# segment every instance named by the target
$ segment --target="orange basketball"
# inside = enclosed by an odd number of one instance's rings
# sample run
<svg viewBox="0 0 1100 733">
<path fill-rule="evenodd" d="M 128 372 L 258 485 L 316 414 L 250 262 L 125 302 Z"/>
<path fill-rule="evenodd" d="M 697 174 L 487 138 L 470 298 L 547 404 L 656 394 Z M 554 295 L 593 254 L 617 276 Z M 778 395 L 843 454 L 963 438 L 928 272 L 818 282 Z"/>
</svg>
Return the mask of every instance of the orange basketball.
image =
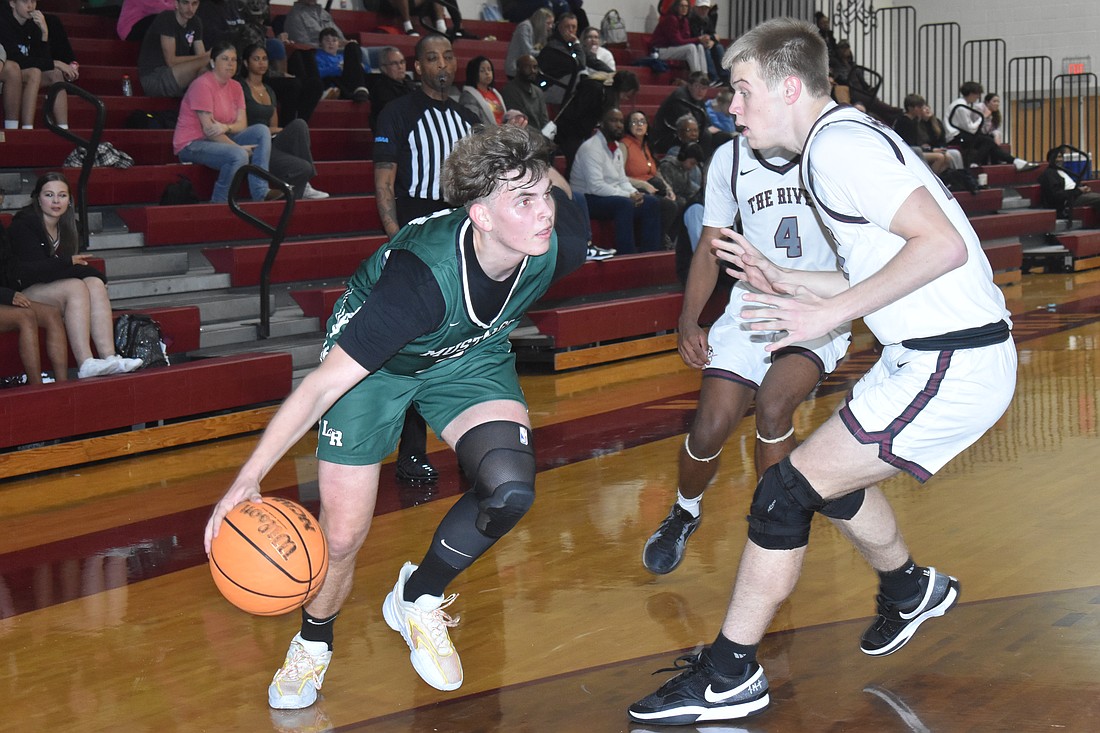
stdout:
<svg viewBox="0 0 1100 733">
<path fill-rule="evenodd" d="M 209 562 L 212 575 L 218 588 L 229 602 L 248 613 L 265 616 L 280 615 L 297 609 L 312 599 L 324 581 L 328 565 L 327 543 L 318 523 L 306 509 L 291 500 L 278 497 L 264 497 L 262 503 L 242 502 L 228 513 L 211 544 Z"/>
</svg>

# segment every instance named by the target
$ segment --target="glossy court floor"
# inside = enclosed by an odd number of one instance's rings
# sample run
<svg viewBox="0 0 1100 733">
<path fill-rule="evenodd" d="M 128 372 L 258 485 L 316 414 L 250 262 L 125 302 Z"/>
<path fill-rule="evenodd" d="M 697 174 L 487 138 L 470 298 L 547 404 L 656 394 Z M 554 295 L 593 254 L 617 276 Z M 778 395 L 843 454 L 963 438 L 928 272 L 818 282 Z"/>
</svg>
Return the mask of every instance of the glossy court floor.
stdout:
<svg viewBox="0 0 1100 733">
<path fill-rule="evenodd" d="M 377 517 L 358 564 L 353 593 L 336 625 L 336 651 L 318 704 L 300 713 L 272 714 L 264 692 L 297 626 L 296 616 L 256 619 L 234 609 L 215 591 L 201 549 L 201 525 L 255 441 L 255 435 L 0 484 L 0 731 L 391 731 L 595 733 L 648 730 L 628 723 L 624 708 L 666 679 L 651 673 L 716 635 L 745 536 L 744 516 L 753 485 L 751 419 L 731 437 L 684 564 L 671 576 L 653 577 L 640 566 L 641 545 L 667 511 L 675 490 L 675 457 L 697 397 L 698 376 L 669 354 L 562 374 L 525 376 L 539 458 L 538 501 L 521 525 L 452 586 L 461 623 L 452 634 L 465 666 L 466 683 L 456 693 L 437 692 L 415 676 L 403 641 L 381 620 L 380 605 L 405 560 L 418 561 L 438 519 L 460 489 L 454 459 L 437 444 L 433 458 L 446 476 L 432 492 L 399 487 L 386 466 Z M 880 660 L 864 657 L 856 643 L 872 612 L 876 578 L 828 524 L 816 524 L 802 580 L 760 649 L 774 700 L 767 712 L 739 723 L 684 728 L 691 731 L 1100 731 L 1100 568 L 1097 412 L 1100 335 L 1100 272 L 1071 275 L 1030 275 L 1007 289 L 1021 357 L 1016 402 L 993 430 L 922 488 L 906 477 L 886 485 L 916 559 L 960 577 L 962 601 L 947 617 L 927 623 L 905 650 Z M 799 411 L 795 425 L 803 436 L 827 415 L 874 356 L 862 337 L 846 362 Z M 310 437 L 274 469 L 263 488 L 316 506 L 316 470 Z"/>
</svg>

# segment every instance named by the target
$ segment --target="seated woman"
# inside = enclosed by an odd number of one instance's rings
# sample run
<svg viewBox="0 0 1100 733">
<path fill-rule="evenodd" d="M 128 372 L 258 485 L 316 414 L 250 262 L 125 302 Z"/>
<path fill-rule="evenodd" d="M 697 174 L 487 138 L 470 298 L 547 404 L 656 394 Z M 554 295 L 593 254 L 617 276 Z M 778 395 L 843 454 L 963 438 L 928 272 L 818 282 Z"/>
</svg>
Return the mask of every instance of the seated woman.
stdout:
<svg viewBox="0 0 1100 733">
<path fill-rule="evenodd" d="M 493 86 L 495 74 L 492 62 L 486 56 L 477 56 L 469 61 L 466 68 L 466 79 L 460 98 L 460 103 L 475 115 L 483 126 L 492 127 L 503 123 L 506 106 L 502 96 Z"/>
<path fill-rule="evenodd" d="M 518 23 L 512 33 L 505 59 L 505 68 L 506 76 L 510 79 L 517 75 L 517 64 L 519 59 L 526 55 L 537 57 L 539 53 L 546 44 L 554 27 L 554 15 L 550 10 L 544 7 L 540 7 L 533 12 L 530 17 Z"/>
<path fill-rule="evenodd" d="M 63 318 L 68 340 L 79 366 L 78 377 L 83 378 L 133 371 L 143 366 L 142 360 L 122 358 L 115 353 L 111 306 L 107 293 L 105 276 L 87 263 L 87 257 L 78 253 L 78 236 L 68 180 L 60 173 L 52 172 L 39 177 L 33 190 L 31 203 L 18 212 L 12 221 L 9 236 L 15 280 L 26 299 L 58 308 Z M 100 357 L 93 358 L 92 343 Z M 54 361 L 55 368 L 64 361 Z"/>
<path fill-rule="evenodd" d="M 214 186 L 211 202 L 220 203 L 228 200 L 229 186 L 238 169 L 250 162 L 263 169 L 268 170 L 271 147 L 271 132 L 267 125 L 248 124 L 243 89 L 234 79 L 237 69 L 237 51 L 231 42 L 219 41 L 211 50 L 211 71 L 202 74 L 191 83 L 182 101 L 179 117 L 173 138 L 173 150 L 182 162 L 198 163 L 219 170 L 219 176 Z M 248 177 L 252 200 L 269 200 L 282 198 L 283 192 L 271 188 L 263 178 L 252 175 Z"/>
<path fill-rule="evenodd" d="M 310 132 L 307 123 L 301 119 L 294 119 L 284 127 L 280 127 L 277 102 L 274 90 L 264 80 L 268 67 L 268 58 L 265 44 L 252 44 L 245 49 L 244 78 L 240 82 L 244 92 L 247 125 L 268 125 L 272 134 L 269 167 L 270 172 L 291 185 L 297 198 L 308 199 L 325 199 L 329 195 L 312 187 L 309 182 L 317 174 L 311 150 Z"/>
<path fill-rule="evenodd" d="M 635 110 L 629 114 L 624 135 L 620 143 L 624 148 L 624 165 L 627 176 L 633 186 L 638 190 L 658 197 L 661 216 L 663 234 L 670 240 L 674 240 L 679 228 L 679 222 L 683 204 L 679 201 L 673 188 L 662 174 L 651 147 L 648 136 L 649 122 L 647 115 L 643 111 Z"/>
<path fill-rule="evenodd" d="M 688 0 L 676 0 L 660 18 L 650 40 L 651 50 L 656 53 L 661 60 L 682 60 L 686 62 L 691 72 L 702 72 L 710 77 L 707 64 L 707 52 L 703 44 L 705 39 L 692 36 L 688 17 L 690 6 Z"/>
</svg>

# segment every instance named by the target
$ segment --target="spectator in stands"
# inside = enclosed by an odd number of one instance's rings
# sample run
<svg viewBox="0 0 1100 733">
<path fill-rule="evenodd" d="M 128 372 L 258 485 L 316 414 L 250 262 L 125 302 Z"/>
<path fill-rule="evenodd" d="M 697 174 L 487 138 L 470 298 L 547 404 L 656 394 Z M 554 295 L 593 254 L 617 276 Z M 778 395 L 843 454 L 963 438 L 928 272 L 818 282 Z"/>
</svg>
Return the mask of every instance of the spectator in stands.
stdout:
<svg viewBox="0 0 1100 733">
<path fill-rule="evenodd" d="M 183 97 L 189 85 L 208 68 L 211 58 L 204 42 L 202 23 L 196 16 L 200 0 L 176 0 L 174 11 L 162 11 L 154 20 L 143 40 L 138 62 L 139 77 L 144 95 L 158 97 Z"/>
<path fill-rule="evenodd" d="M 27 299 L 58 308 L 64 319 L 68 340 L 79 366 L 78 377 L 82 378 L 134 371 L 142 366 L 142 360 L 122 358 L 115 353 L 111 307 L 107 292 L 105 275 L 87 264 L 88 257 L 78 252 L 79 245 L 76 220 L 68 180 L 60 173 L 52 172 L 39 177 L 33 190 L 31 203 L 14 216 L 9 234 L 16 283 Z M 92 343 L 100 357 L 93 358 Z"/>
<path fill-rule="evenodd" d="M 517 74 L 517 64 L 520 57 L 527 55 L 536 57 L 546 44 L 554 28 L 554 16 L 548 8 L 540 7 L 533 12 L 530 17 L 523 20 L 517 24 L 513 31 L 506 55 L 505 62 L 505 72 L 509 79 L 514 78 Z"/>
<path fill-rule="evenodd" d="M 703 73 L 709 80 L 706 43 L 713 45 L 713 40 L 692 35 L 689 18 L 690 6 L 688 0 L 676 0 L 660 18 L 650 40 L 650 50 L 663 60 L 684 60 L 692 72 Z"/>
<path fill-rule="evenodd" d="M 830 20 L 827 14 L 821 11 L 814 12 L 814 21 L 819 33 L 825 41 L 827 48 L 830 67 L 832 67 L 838 56 L 838 43 L 830 26 Z"/>
<path fill-rule="evenodd" d="M 661 160 L 660 171 L 663 178 L 668 182 L 678 198 L 686 201 L 694 197 L 701 189 L 705 159 L 701 146 L 696 141 L 680 146 L 675 155 L 669 153 Z"/>
<path fill-rule="evenodd" d="M 123 0 L 116 27 L 117 32 L 120 39 L 132 42 L 141 42 L 156 16 L 161 12 L 175 10 L 175 0 Z"/>
<path fill-rule="evenodd" d="M 835 84 L 847 87 L 851 103 L 892 127 L 895 120 L 905 112 L 878 99 L 878 85 L 868 81 L 868 70 L 855 62 L 850 44 L 846 39 L 837 43 L 837 53 L 830 66 L 830 74 Z"/>
<path fill-rule="evenodd" d="M 287 14 L 284 25 L 284 30 L 290 42 L 312 49 L 319 49 L 320 45 L 321 32 L 329 28 L 334 29 L 338 38 L 337 49 L 342 50 L 349 42 L 330 14 L 315 0 L 296 0 Z M 366 49 L 359 48 L 363 63 L 368 69 L 370 64 Z M 306 75 L 311 75 L 306 61 Z M 304 73 L 299 66 L 296 73 Z"/>
<path fill-rule="evenodd" d="M 1048 167 L 1039 177 L 1041 206 L 1056 209 L 1061 217 L 1070 217 L 1074 207 L 1088 206 L 1100 214 L 1100 193 L 1094 193 L 1088 185 L 1082 185 L 1064 166 L 1064 154 L 1069 151 L 1061 146 L 1049 151 L 1047 157 Z"/>
<path fill-rule="evenodd" d="M 456 62 L 451 42 L 443 35 L 429 35 L 420 38 L 416 46 L 415 69 L 422 82 L 420 89 L 390 102 L 379 117 L 373 148 L 376 201 L 382 225 L 388 238 L 396 235 L 400 228 L 412 220 L 450 207 L 440 186 L 440 175 L 444 162 L 458 141 L 470 133 L 478 121 L 469 111 L 450 98 L 449 90 L 454 81 Z M 437 480 L 438 472 L 427 458 L 426 427 L 423 418 L 411 407 L 407 413 L 398 452 L 396 474 L 398 479 L 412 484 Z"/>
<path fill-rule="evenodd" d="M 942 121 L 935 114 L 931 107 L 927 103 L 921 108 L 919 125 L 922 138 L 927 140 L 933 149 L 942 150 L 948 158 L 951 169 L 962 169 L 966 167 L 963 161 L 962 153 L 959 149 L 947 147 L 946 131 Z"/>
<path fill-rule="evenodd" d="M 325 98 L 337 98 L 359 102 L 366 102 L 371 97 L 365 83 L 365 75 L 371 71 L 368 63 L 357 42 L 352 41 L 341 44 L 339 32 L 335 28 L 329 27 L 322 30 L 319 35 L 319 46 L 315 53 L 317 71 L 323 83 L 328 89 L 325 94 Z"/>
<path fill-rule="evenodd" d="M 922 125 L 922 110 L 927 106 L 924 98 L 917 94 L 908 94 L 903 101 L 904 113 L 895 120 L 893 128 L 903 140 L 916 152 L 921 155 L 926 164 L 938 175 L 949 169 L 951 166 L 945 149 L 934 147 L 929 137 L 927 125 Z"/>
<path fill-rule="evenodd" d="M 567 160 L 567 171 L 571 168 L 577 150 L 601 122 L 603 114 L 609 109 L 633 106 L 632 101 L 640 86 L 636 73 L 626 69 L 621 69 L 614 74 L 610 85 L 593 81 L 585 82 L 571 102 L 560 108 L 554 121 L 557 128 L 555 141 Z"/>
<path fill-rule="evenodd" d="M 371 103 L 370 123 L 371 129 L 377 129 L 378 118 L 383 109 L 392 101 L 416 90 L 416 84 L 408 77 L 406 60 L 400 49 L 390 46 L 382 49 L 380 56 L 380 73 L 369 74 L 363 79 L 369 91 Z"/>
<path fill-rule="evenodd" d="M 1000 97 L 996 93 L 990 92 L 984 96 L 981 109 L 984 117 L 981 129 L 983 133 L 991 135 L 999 146 L 1003 141 L 1001 130 L 1002 118 L 1000 107 L 1001 102 Z"/>
<path fill-rule="evenodd" d="M 700 127 L 696 117 L 689 113 L 684 115 L 677 119 L 675 124 L 676 134 L 676 139 L 674 144 L 666 151 L 666 155 L 676 155 L 682 147 L 692 143 L 698 143 L 700 138 Z"/>
<path fill-rule="evenodd" d="M 584 78 L 587 74 L 587 56 L 578 38 L 578 23 L 575 15 L 569 12 L 558 16 L 553 32 L 539 55 L 539 65 L 544 76 L 555 79 L 557 83 L 546 86 L 547 101 L 551 104 L 563 104 L 565 100 L 566 86 L 573 75 L 580 75 L 574 94 L 581 94 L 580 104 L 590 104 L 589 95 L 599 92 L 592 86 L 601 83 L 594 81 L 587 87 L 587 91 L 582 91 Z"/>
<path fill-rule="evenodd" d="M 12 63 L 19 67 L 18 82 L 13 68 L 5 73 L 5 129 L 13 129 L 19 126 L 25 129 L 33 128 L 39 90 L 61 81 L 76 81 L 79 72 L 71 63 L 74 59 L 62 26 L 56 17 L 46 15 L 37 8 L 37 0 L 9 0 L 9 8 L 0 12 L 0 42 L 6 54 L 5 69 Z M 68 128 L 67 95 L 62 91 L 55 99 L 54 119 L 63 128 Z M 64 51 L 55 57 L 54 49 L 67 49 L 67 57 L 63 59 Z M 11 88 L 8 92 L 8 78 L 12 79 Z"/>
<path fill-rule="evenodd" d="M 18 351 L 25 371 L 27 384 L 35 385 L 43 382 L 39 335 L 39 328 L 46 330 L 46 349 L 55 376 L 44 381 L 68 381 L 67 364 L 68 346 L 62 317 L 59 308 L 29 300 L 22 292 L 0 285 L 0 332 L 18 331 Z"/>
<path fill-rule="evenodd" d="M 469 61 L 466 67 L 465 83 L 459 102 L 478 119 L 480 124 L 488 127 L 503 124 L 506 105 L 502 95 L 494 87 L 495 74 L 492 62 L 486 56 L 477 56 Z"/>
<path fill-rule="evenodd" d="M 310 199 L 327 199 L 328 194 L 312 187 L 310 181 L 317 173 L 311 150 L 311 142 L 308 124 L 303 119 L 294 119 L 281 128 L 275 91 L 264 80 L 268 67 L 266 44 L 253 44 L 245 50 L 244 76 L 240 81 L 244 94 L 246 114 L 246 125 L 266 125 L 271 130 L 270 172 L 291 185 L 297 198 Z"/>
<path fill-rule="evenodd" d="M 545 95 L 538 83 L 540 74 L 537 60 L 532 54 L 519 57 L 516 67 L 517 72 L 514 78 L 505 85 L 501 93 L 508 110 L 518 110 L 526 116 L 528 124 L 548 137 L 553 137 L 546 128 L 550 122 Z"/>
<path fill-rule="evenodd" d="M 704 104 L 708 116 L 709 126 L 731 135 L 736 131 L 736 121 L 734 117 L 729 111 L 733 95 L 732 90 L 728 88 L 722 88 L 713 99 L 708 99 Z"/>
<path fill-rule="evenodd" d="M 624 168 L 629 181 L 638 191 L 655 196 L 660 210 L 662 235 L 669 240 L 674 240 L 679 228 L 679 220 L 683 204 L 679 201 L 673 188 L 660 172 L 659 164 L 650 146 L 648 137 L 649 123 L 647 115 L 642 110 L 634 110 L 629 114 L 624 135 L 621 142 L 624 154 Z"/>
<path fill-rule="evenodd" d="M 704 39 L 703 44 L 706 52 L 707 70 L 710 79 L 726 84 L 729 82 L 729 71 L 722 66 L 722 59 L 725 53 L 725 48 L 719 41 L 716 28 L 717 22 L 717 6 L 712 4 L 712 0 L 696 0 L 689 17 L 691 36 Z"/>
<path fill-rule="evenodd" d="M 1013 164 L 1017 171 L 1026 171 L 1038 168 L 1037 164 L 1016 157 L 1000 147 L 992 136 L 981 132 L 981 126 L 985 118 L 982 111 L 976 107 L 984 91 L 980 82 L 968 81 L 961 85 L 959 90 L 960 96 L 949 105 L 949 110 L 945 119 L 945 132 L 949 143 L 957 145 L 962 149 L 963 159 L 967 165 Z"/>
<path fill-rule="evenodd" d="M 387 0 L 387 2 L 401 18 L 405 33 L 414 36 L 420 35 L 415 29 L 411 20 L 412 13 L 416 13 L 423 24 L 427 27 L 429 15 L 433 20 L 434 31 L 446 35 L 452 39 L 460 38 L 477 39 L 477 37 L 461 27 L 463 21 L 459 4 L 454 0 Z M 448 31 L 445 19 L 449 13 L 452 23 L 452 29 Z"/>
<path fill-rule="evenodd" d="M 709 118 L 704 102 L 707 96 L 709 87 L 708 78 L 705 72 L 693 72 L 688 79 L 688 83 L 677 88 L 663 101 L 658 110 L 650 130 L 650 137 L 655 151 L 663 154 L 676 142 L 676 122 L 685 114 L 693 115 L 699 125 L 704 150 L 709 156 L 718 145 L 730 139 L 730 135 L 709 124 Z"/>
<path fill-rule="evenodd" d="M 587 68 L 594 71 L 612 74 L 616 72 L 616 61 L 611 51 L 601 45 L 601 38 L 599 29 L 594 27 L 586 27 L 580 35 L 582 46 L 585 51 Z"/>
<path fill-rule="evenodd" d="M 616 251 L 620 254 L 660 250 L 662 243 L 658 199 L 653 195 L 636 190 L 627 177 L 624 164 L 624 150 L 620 142 L 624 136 L 624 119 L 621 111 L 616 108 L 605 112 L 599 129 L 578 148 L 570 176 L 570 184 L 574 191 L 585 194 L 591 218 L 597 220 L 610 220 L 614 222 Z M 638 231 L 637 241 L 634 233 L 636 223 Z"/>
<path fill-rule="evenodd" d="M 210 201 L 218 203 L 227 201 L 231 182 L 238 169 L 248 163 L 268 169 L 271 146 L 271 131 L 265 124 L 248 125 L 243 88 L 234 79 L 237 69 L 237 51 L 231 42 L 223 41 L 211 49 L 210 71 L 199 76 L 189 87 L 182 101 L 179 117 L 173 138 L 173 150 L 182 162 L 202 164 L 219 171 Z M 270 188 L 265 179 L 252 175 L 248 177 L 252 200 L 271 200 L 283 197 L 282 191 Z"/>
</svg>

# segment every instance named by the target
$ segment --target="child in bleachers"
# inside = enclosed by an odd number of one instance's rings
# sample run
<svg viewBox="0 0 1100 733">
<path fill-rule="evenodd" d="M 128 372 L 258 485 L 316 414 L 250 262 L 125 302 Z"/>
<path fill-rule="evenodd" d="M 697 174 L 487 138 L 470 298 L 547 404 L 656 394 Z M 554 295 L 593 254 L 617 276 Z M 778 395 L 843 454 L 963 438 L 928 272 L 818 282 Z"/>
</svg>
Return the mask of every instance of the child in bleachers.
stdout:
<svg viewBox="0 0 1100 733">
<path fill-rule="evenodd" d="M 10 0 L 10 12 L 0 12 L 0 42 L 3 46 L 7 60 L 4 64 L 4 128 L 9 129 L 21 128 L 28 129 L 33 127 L 39 90 L 61 81 L 75 81 L 78 72 L 71 64 L 71 48 L 67 60 L 55 59 L 52 45 L 61 48 L 68 46 L 63 29 L 55 19 L 49 23 L 45 14 L 37 9 L 37 0 Z M 68 128 L 67 95 L 62 91 L 55 99 L 54 119 L 63 128 Z M 51 42 L 51 31 L 60 37 Z M 18 66 L 18 82 L 15 71 L 11 64 Z"/>
</svg>

